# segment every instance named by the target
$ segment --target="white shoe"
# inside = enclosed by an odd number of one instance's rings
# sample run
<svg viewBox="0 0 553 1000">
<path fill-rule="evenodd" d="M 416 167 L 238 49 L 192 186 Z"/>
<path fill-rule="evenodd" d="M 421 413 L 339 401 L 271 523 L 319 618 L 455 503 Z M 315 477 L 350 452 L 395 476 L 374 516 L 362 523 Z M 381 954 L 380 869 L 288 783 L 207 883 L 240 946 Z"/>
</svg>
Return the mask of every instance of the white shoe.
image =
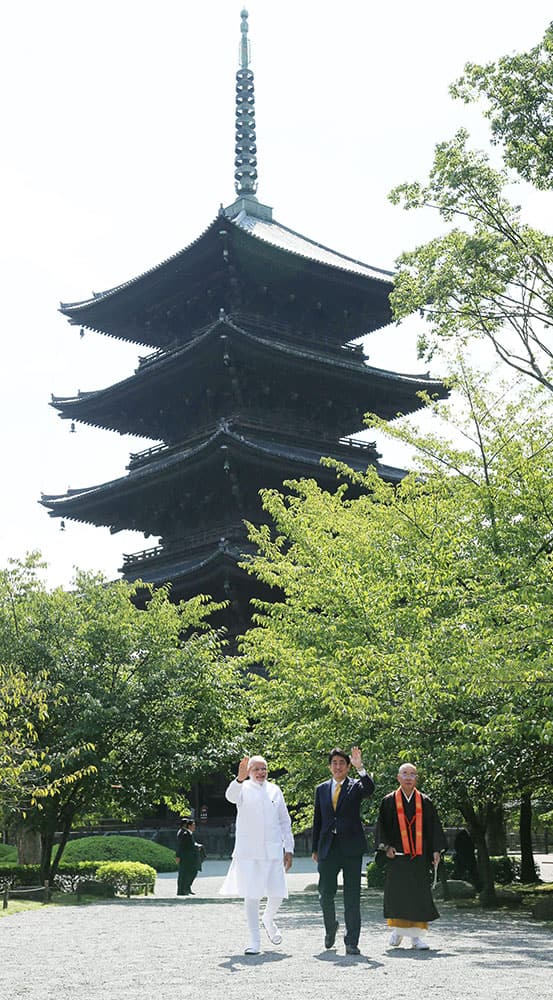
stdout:
<svg viewBox="0 0 553 1000">
<path fill-rule="evenodd" d="M 282 943 L 282 935 L 279 929 L 274 921 L 270 924 L 268 926 L 263 918 L 262 922 L 266 932 L 269 939 L 274 945 L 278 945 Z"/>
<path fill-rule="evenodd" d="M 423 938 L 417 936 L 412 938 L 412 943 L 411 947 L 414 949 L 423 950 L 429 950 L 430 946 L 429 945 L 424 938 Z"/>
<path fill-rule="evenodd" d="M 245 948 L 244 953 L 246 955 L 256 955 L 260 953 L 260 946 L 253 945 L 249 945 L 249 946 Z"/>
<path fill-rule="evenodd" d="M 398 947 L 401 943 L 403 939 L 403 936 L 399 934 L 398 930 L 394 930 L 390 936 L 389 945 L 391 947 Z"/>
</svg>

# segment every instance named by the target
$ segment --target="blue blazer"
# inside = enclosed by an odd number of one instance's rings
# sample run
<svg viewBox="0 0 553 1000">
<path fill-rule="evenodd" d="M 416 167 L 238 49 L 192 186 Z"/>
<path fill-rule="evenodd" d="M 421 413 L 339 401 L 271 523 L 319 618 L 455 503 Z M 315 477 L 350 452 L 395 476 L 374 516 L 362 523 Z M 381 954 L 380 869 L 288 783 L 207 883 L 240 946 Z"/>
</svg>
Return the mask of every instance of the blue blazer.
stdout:
<svg viewBox="0 0 553 1000">
<path fill-rule="evenodd" d="M 360 816 L 360 808 L 362 800 L 371 796 L 375 787 L 371 777 L 366 774 L 356 779 L 346 777 L 341 789 L 335 813 L 331 799 L 332 778 L 316 787 L 313 826 L 312 853 L 317 853 L 319 861 L 326 858 L 334 839 L 345 855 L 361 855 L 369 851 Z"/>
</svg>

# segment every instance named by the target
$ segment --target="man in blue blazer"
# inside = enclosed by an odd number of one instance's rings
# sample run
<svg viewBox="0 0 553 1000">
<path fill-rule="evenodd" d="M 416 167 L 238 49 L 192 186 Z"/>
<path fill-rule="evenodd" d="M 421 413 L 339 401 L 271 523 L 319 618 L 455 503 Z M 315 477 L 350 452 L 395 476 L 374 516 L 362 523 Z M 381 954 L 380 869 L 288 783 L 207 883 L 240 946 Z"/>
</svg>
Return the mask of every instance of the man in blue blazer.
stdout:
<svg viewBox="0 0 553 1000">
<path fill-rule="evenodd" d="M 325 926 L 325 948 L 330 949 L 334 946 L 338 924 L 335 907 L 338 874 L 341 870 L 343 874 L 345 934 L 344 939 L 347 954 L 361 954 L 358 945 L 361 925 L 360 906 L 360 892 L 362 857 L 368 848 L 360 817 L 361 800 L 370 796 L 374 790 L 374 782 L 363 766 L 362 755 L 358 746 L 351 749 L 351 756 L 339 748 L 332 749 L 329 755 L 329 766 L 332 777 L 316 787 L 313 826 L 312 858 L 317 862 L 319 875 L 319 898 Z M 358 772 L 358 779 L 351 779 L 348 774 L 352 764 Z"/>
</svg>

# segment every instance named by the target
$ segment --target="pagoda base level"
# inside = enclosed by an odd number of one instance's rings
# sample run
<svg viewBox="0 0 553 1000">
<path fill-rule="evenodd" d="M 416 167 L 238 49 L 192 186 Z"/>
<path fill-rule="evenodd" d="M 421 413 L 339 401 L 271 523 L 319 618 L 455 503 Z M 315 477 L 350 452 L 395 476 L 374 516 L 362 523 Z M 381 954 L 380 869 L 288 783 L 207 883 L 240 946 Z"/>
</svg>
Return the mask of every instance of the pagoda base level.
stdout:
<svg viewBox="0 0 553 1000">
<path fill-rule="evenodd" d="M 158 587 L 169 583 L 171 600 L 176 603 L 201 595 L 208 597 L 216 603 L 224 603 L 225 607 L 210 617 L 210 623 L 215 628 L 224 630 L 229 644 L 229 652 L 236 653 L 237 638 L 245 633 L 250 626 L 253 612 L 252 598 L 274 603 L 280 596 L 280 592 L 261 583 L 238 566 L 238 560 L 245 557 L 236 551 L 231 555 L 227 552 L 208 569 L 194 573 L 173 571 L 170 575 L 157 573 L 154 580 L 146 572 L 141 574 L 138 567 L 133 567 L 133 573 L 125 572 L 125 579 L 132 583 L 139 579 Z M 147 591 L 138 592 L 135 602 L 139 607 L 143 607 L 147 600 Z"/>
</svg>

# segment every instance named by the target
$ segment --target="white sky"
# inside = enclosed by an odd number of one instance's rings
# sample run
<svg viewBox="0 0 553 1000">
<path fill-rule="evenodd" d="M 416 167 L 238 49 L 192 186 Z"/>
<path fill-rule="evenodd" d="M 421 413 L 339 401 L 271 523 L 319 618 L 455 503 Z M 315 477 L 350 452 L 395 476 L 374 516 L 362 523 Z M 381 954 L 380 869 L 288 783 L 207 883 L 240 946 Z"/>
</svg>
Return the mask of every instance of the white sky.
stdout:
<svg viewBox="0 0 553 1000">
<path fill-rule="evenodd" d="M 237 68 L 241 3 L 229 0 L 19 0 L 4 7 L 0 51 L 1 122 L 0 209 L 2 471 L 0 563 L 38 547 L 49 564 L 49 583 L 69 585 L 74 565 L 115 575 L 123 554 L 154 544 L 137 533 L 109 534 L 108 530 L 68 522 L 65 533 L 38 503 L 41 493 L 59 493 L 122 476 L 129 453 L 147 446 L 149 442 L 79 426 L 74 435 L 49 405 L 50 394 L 71 395 L 107 385 L 131 374 L 141 350 L 89 332 L 82 338 L 57 311 L 60 301 L 80 300 L 139 274 L 190 243 L 234 197 L 234 77 Z M 551 17 L 551 4 L 540 0 L 466 0 L 461 6 L 430 0 L 376 4 L 363 0 L 294 0 L 249 0 L 248 9 L 255 81 L 260 201 L 273 206 L 275 219 L 307 236 L 373 265 L 391 269 L 398 253 L 436 234 L 437 221 L 431 214 L 407 213 L 388 204 L 387 193 L 398 182 L 426 177 L 435 143 L 451 136 L 458 126 L 467 123 L 480 146 L 487 135 L 478 114 L 449 98 L 447 89 L 468 61 L 483 62 L 538 43 Z M 410 339 L 391 328 L 365 345 L 373 363 L 408 371 L 423 370 Z"/>
</svg>

